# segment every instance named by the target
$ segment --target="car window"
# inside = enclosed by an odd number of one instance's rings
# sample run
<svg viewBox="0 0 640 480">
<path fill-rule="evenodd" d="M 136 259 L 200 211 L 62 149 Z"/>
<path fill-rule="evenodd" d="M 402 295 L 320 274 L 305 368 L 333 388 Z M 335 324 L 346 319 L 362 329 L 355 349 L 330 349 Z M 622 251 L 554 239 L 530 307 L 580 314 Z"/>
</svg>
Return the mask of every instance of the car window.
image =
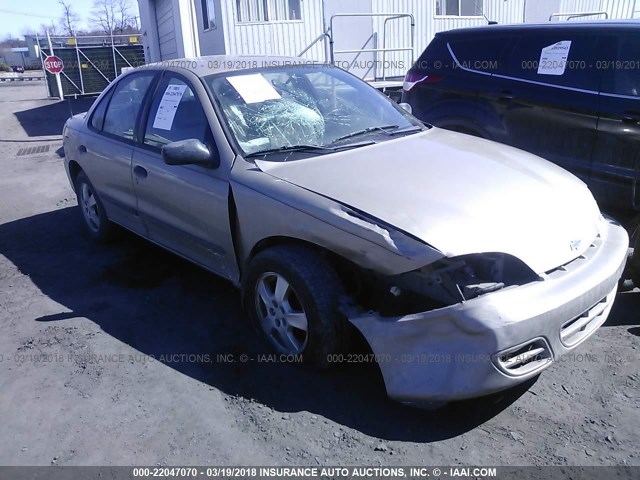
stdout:
<svg viewBox="0 0 640 480">
<path fill-rule="evenodd" d="M 506 68 L 506 75 L 520 79 L 528 80 L 588 90 L 598 91 L 600 78 L 595 67 L 596 53 L 596 39 L 593 35 L 565 33 L 559 31 L 553 34 L 522 36 L 511 51 Z"/>
<path fill-rule="evenodd" d="M 307 145 L 331 147 L 344 141 L 360 142 L 368 135 L 378 141 L 394 138 L 388 131 L 423 127 L 417 120 L 364 82 L 337 68 L 329 69 L 322 66 L 291 66 L 239 72 L 205 77 L 222 112 L 222 116 L 239 146 L 245 154 L 272 149 L 280 149 L 298 145 Z"/>
<path fill-rule="evenodd" d="M 636 33 L 626 33 L 618 38 L 616 53 L 615 57 L 612 55 L 607 58 L 600 59 L 597 63 L 597 67 L 605 72 L 602 87 L 603 92 L 629 96 L 640 97 L 640 50 L 640 34 Z"/>
<path fill-rule="evenodd" d="M 176 76 L 172 76 L 164 78 L 156 92 L 155 97 L 152 103 L 144 137 L 144 143 L 154 147 L 161 147 L 172 142 L 189 139 L 197 139 L 208 145 L 212 144 L 212 136 L 209 124 L 199 99 L 188 84 Z"/>
<path fill-rule="evenodd" d="M 426 70 L 434 68 L 434 63 L 439 61 L 438 66 L 451 61 L 451 58 L 447 48 L 447 40 L 441 35 L 436 35 L 424 51 L 416 62 L 414 66 L 421 70 Z"/>
<path fill-rule="evenodd" d="M 106 111 L 113 89 L 112 89 L 101 99 L 100 103 L 96 107 L 92 115 L 91 120 L 91 125 L 94 129 L 98 130 L 102 130 Z"/>
<path fill-rule="evenodd" d="M 491 73 L 495 73 L 501 70 L 500 65 L 503 53 L 510 44 L 504 37 L 488 36 L 490 37 L 466 37 L 460 38 L 454 37 L 449 41 L 449 45 L 461 66 L 467 69 Z"/>
<path fill-rule="evenodd" d="M 152 81 L 154 74 L 150 72 L 126 77 L 119 82 L 115 89 L 105 115 L 104 121 L 103 132 L 127 139 L 133 140 L 134 131 L 139 111 L 148 88 Z"/>
</svg>

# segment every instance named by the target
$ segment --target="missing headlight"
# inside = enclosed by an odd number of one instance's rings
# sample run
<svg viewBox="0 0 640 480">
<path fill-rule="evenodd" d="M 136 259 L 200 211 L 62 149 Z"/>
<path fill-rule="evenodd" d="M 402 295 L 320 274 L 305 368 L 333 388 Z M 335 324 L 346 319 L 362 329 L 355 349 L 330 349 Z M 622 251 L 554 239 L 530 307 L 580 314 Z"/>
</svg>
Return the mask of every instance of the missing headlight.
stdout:
<svg viewBox="0 0 640 480">
<path fill-rule="evenodd" d="M 520 285 L 537 280 L 538 276 L 523 262 L 512 256 L 500 253 L 486 253 L 484 254 L 475 254 L 443 259 L 416 271 L 410 272 L 390 279 L 396 287 L 417 294 L 425 295 L 445 305 L 449 305 L 472 299 L 488 293 L 497 291 L 509 286 Z"/>
</svg>

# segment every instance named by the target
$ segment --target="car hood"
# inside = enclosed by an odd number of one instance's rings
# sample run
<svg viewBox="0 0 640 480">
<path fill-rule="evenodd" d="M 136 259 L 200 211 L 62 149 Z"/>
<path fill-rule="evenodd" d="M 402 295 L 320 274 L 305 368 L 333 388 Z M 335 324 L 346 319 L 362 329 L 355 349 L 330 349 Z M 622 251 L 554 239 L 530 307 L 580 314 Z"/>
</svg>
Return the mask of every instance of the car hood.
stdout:
<svg viewBox="0 0 640 480">
<path fill-rule="evenodd" d="M 433 128 L 428 131 L 359 148 L 302 160 L 283 162 L 257 161 L 258 167 L 264 172 L 368 214 L 420 239 L 448 256 L 456 256 L 473 253 L 496 252 L 511 254 L 526 263 L 537 273 L 545 272 L 569 262 L 584 252 L 597 235 L 602 217 L 592 195 L 582 182 L 561 168 L 538 157 L 508 146 L 462 134 Z"/>
</svg>

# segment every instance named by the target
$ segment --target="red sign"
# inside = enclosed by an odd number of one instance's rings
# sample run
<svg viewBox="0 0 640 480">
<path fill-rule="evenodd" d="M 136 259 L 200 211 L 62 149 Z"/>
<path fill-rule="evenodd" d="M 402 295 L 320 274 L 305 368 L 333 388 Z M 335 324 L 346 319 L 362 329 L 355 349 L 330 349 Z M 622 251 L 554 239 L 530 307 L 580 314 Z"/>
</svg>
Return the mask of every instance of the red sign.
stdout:
<svg viewBox="0 0 640 480">
<path fill-rule="evenodd" d="M 48 56 L 44 62 L 44 66 L 46 71 L 52 74 L 57 74 L 62 72 L 64 68 L 63 61 L 59 57 L 55 56 Z"/>
</svg>

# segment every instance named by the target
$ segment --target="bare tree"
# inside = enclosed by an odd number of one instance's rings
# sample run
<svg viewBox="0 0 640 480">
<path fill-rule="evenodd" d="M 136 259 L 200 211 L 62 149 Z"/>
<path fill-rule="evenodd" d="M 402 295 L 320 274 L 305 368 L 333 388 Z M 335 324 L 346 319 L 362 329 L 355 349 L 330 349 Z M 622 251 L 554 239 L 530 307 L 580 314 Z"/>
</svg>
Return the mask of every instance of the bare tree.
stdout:
<svg viewBox="0 0 640 480">
<path fill-rule="evenodd" d="M 77 29 L 77 25 L 79 22 L 79 17 L 72 7 L 68 0 L 59 0 L 58 4 L 59 3 L 63 9 L 62 17 L 60 21 L 63 33 L 70 36 L 74 35 Z"/>
<path fill-rule="evenodd" d="M 59 32 L 58 28 L 52 20 L 50 24 L 48 24 L 44 23 L 39 26 L 37 30 L 39 32 L 45 35 L 47 31 L 52 35 L 54 36 L 59 34 Z"/>
<path fill-rule="evenodd" d="M 8 48 L 21 47 L 27 44 L 18 38 L 13 36 L 12 34 L 6 34 L 0 41 L 0 48 Z"/>
<path fill-rule="evenodd" d="M 131 31 L 135 18 L 131 11 L 131 5 L 130 0 L 94 0 L 91 21 L 93 25 L 101 30 L 106 34 L 117 34 Z"/>
<path fill-rule="evenodd" d="M 134 20 L 134 16 L 131 11 L 129 0 L 117 0 L 116 11 L 117 15 L 115 16 L 119 23 L 118 27 L 119 33 L 123 33 L 132 25 Z"/>
</svg>

